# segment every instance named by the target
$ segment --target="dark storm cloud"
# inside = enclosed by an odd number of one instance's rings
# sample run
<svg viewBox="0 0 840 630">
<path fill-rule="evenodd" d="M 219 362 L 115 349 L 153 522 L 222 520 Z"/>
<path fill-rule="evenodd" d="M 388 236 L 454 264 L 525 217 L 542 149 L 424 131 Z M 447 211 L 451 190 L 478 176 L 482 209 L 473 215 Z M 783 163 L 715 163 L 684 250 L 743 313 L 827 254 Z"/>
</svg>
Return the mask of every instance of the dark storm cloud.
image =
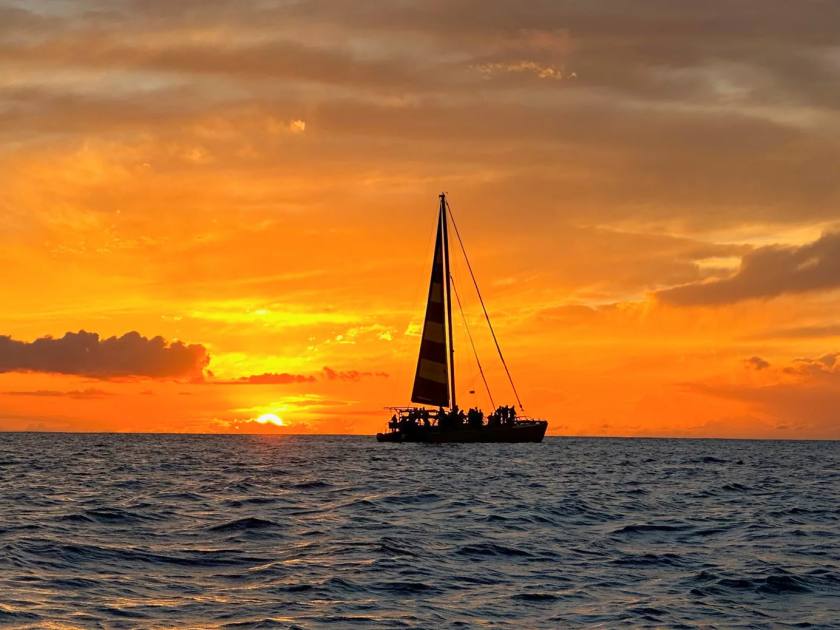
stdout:
<svg viewBox="0 0 840 630">
<path fill-rule="evenodd" d="M 731 277 L 709 282 L 689 284 L 658 292 L 657 296 L 665 302 L 677 305 L 708 305 L 727 304 L 755 298 L 770 298 L 785 294 L 794 294 L 817 290 L 834 289 L 840 287 L 840 233 L 827 233 L 816 241 L 799 247 L 766 246 L 743 256 L 740 269 Z"/>
<path fill-rule="evenodd" d="M 203 370 L 209 362 L 209 356 L 204 346 L 193 344 L 187 345 L 179 341 L 169 343 L 161 337 L 147 338 L 133 331 L 122 336 L 102 339 L 95 333 L 81 331 L 77 333 L 68 332 L 61 338 L 42 337 L 32 342 L 17 341 L 8 336 L 0 336 L 0 372 L 42 372 L 68 374 L 107 378 L 133 376 L 160 378 L 201 378 Z"/>
</svg>

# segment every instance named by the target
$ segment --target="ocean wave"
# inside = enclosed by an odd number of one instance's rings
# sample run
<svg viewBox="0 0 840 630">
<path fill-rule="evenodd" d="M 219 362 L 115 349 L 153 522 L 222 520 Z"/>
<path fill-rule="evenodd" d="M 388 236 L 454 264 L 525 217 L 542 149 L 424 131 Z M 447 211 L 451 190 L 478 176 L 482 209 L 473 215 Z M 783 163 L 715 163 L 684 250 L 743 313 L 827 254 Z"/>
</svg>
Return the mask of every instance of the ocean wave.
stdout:
<svg viewBox="0 0 840 630">
<path fill-rule="evenodd" d="M 515 599 L 530 602 L 553 602 L 562 598 L 556 594 L 535 592 L 536 593 L 519 593 L 512 596 Z"/>
<path fill-rule="evenodd" d="M 682 532 L 689 531 L 695 527 L 687 524 L 629 524 L 616 529 L 612 532 L 614 535 L 633 534 L 659 533 Z"/>
<path fill-rule="evenodd" d="M 685 564 L 683 560 L 679 555 L 671 553 L 660 554 L 646 553 L 645 554 L 629 555 L 614 559 L 612 563 L 620 565 L 637 566 L 650 566 L 654 567 L 661 566 L 677 566 Z"/>
<path fill-rule="evenodd" d="M 443 498 L 440 494 L 433 492 L 423 492 L 416 494 L 398 494 L 386 496 L 381 499 L 384 503 L 396 504 L 401 505 L 410 504 L 427 503 L 441 500 Z"/>
<path fill-rule="evenodd" d="M 426 594 L 440 590 L 432 585 L 421 582 L 398 581 L 396 582 L 382 582 L 374 583 L 369 587 L 376 590 L 389 592 L 395 595 L 404 596 L 409 595 Z"/>
<path fill-rule="evenodd" d="M 267 520 L 254 517 L 246 517 L 213 526 L 208 528 L 208 531 L 215 532 L 226 532 L 252 530 L 258 529 L 275 528 L 280 527 L 277 523 Z"/>
<path fill-rule="evenodd" d="M 750 490 L 748 488 L 742 484 L 736 482 L 733 482 L 722 485 L 721 488 L 722 490 L 732 492 L 745 492 Z"/>
<path fill-rule="evenodd" d="M 289 487 L 293 489 L 302 490 L 308 490 L 327 489 L 333 487 L 333 484 L 320 480 L 311 480 L 293 484 L 292 483 Z"/>
<path fill-rule="evenodd" d="M 29 558 L 52 566 L 99 565 L 112 564 L 173 565 L 200 567 L 210 567 L 240 565 L 250 561 L 251 557 L 232 550 L 215 550 L 197 549 L 181 550 L 170 553 L 158 553 L 136 548 L 86 544 L 63 543 L 50 540 L 28 540 L 11 545 L 13 553 L 25 558 Z"/>
<path fill-rule="evenodd" d="M 502 556 L 525 557 L 533 555 L 522 549 L 512 547 L 490 542 L 471 544 L 460 547 L 456 552 L 458 555 L 471 556 Z"/>
</svg>

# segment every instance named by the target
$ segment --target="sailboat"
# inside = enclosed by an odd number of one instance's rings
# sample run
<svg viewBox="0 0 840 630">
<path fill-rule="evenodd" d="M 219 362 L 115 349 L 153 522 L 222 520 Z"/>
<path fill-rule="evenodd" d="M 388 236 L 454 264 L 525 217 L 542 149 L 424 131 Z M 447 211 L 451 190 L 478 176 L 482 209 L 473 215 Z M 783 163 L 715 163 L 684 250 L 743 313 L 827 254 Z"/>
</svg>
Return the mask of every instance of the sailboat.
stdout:
<svg viewBox="0 0 840 630">
<path fill-rule="evenodd" d="M 387 432 L 376 434 L 379 442 L 425 442 L 429 443 L 470 442 L 541 442 L 548 426 L 548 421 L 522 416 L 522 405 L 506 364 L 456 225 L 452 219 L 445 193 L 440 193 L 439 215 L 426 310 L 411 399 L 417 406 L 387 407 L 392 413 Z M 467 333 L 474 351 L 482 379 L 494 410 L 486 416 L 482 411 L 472 408 L 466 413 L 457 406 L 452 321 L 453 280 L 450 269 L 449 228 L 450 219 L 454 228 L 500 358 L 518 403 L 519 411 L 513 406 L 504 406 L 496 408 L 468 328 Z M 455 296 L 460 308 L 460 298 L 455 291 Z"/>
</svg>

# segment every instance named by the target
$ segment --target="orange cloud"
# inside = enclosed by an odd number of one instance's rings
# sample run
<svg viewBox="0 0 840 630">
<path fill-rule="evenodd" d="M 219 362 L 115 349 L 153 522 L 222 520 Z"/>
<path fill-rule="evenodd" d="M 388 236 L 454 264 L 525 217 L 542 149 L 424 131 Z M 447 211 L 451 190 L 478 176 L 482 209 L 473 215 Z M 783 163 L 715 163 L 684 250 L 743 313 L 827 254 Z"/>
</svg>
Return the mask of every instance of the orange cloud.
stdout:
<svg viewBox="0 0 840 630">
<path fill-rule="evenodd" d="M 840 288 L 840 233 L 827 233 L 816 241 L 797 247 L 765 246 L 745 255 L 737 272 L 726 278 L 674 287 L 659 292 L 657 296 L 664 301 L 679 305 L 723 304 L 758 298 L 770 298 L 787 293 L 801 293 L 823 289 Z"/>
<path fill-rule="evenodd" d="M 91 388 L 87 388 L 82 390 L 61 391 L 57 390 L 8 391 L 2 392 L 2 395 L 9 396 L 42 397 L 55 397 L 82 400 L 99 399 L 115 395 L 114 393 L 99 389 Z"/>
<path fill-rule="evenodd" d="M 315 376 L 311 375 L 280 373 L 265 373 L 261 374 L 244 376 L 237 379 L 224 381 L 209 381 L 215 384 L 245 384 L 270 385 L 300 383 L 310 383 L 316 380 Z"/>
<path fill-rule="evenodd" d="M 328 367 L 323 368 L 324 377 L 328 380 L 359 381 L 360 379 L 370 377 L 387 378 L 388 374 L 385 372 L 360 371 L 356 370 L 340 371 L 334 370 Z"/>
<path fill-rule="evenodd" d="M 380 371 L 336 370 L 329 367 L 324 367 L 320 374 L 315 374 L 265 373 L 245 376 L 230 380 L 208 380 L 207 384 L 229 385 L 233 384 L 274 385 L 302 383 L 314 383 L 320 379 L 330 381 L 359 381 L 364 378 L 388 378 L 388 373 Z M 212 377 L 212 373 L 207 374 Z"/>
</svg>

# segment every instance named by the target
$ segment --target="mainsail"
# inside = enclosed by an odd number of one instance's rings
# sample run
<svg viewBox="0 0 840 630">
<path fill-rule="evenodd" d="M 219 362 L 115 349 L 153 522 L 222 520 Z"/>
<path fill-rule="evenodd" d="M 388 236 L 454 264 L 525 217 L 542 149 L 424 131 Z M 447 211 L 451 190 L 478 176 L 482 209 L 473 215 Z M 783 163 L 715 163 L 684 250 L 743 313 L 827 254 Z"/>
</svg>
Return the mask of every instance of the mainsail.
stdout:
<svg viewBox="0 0 840 630">
<path fill-rule="evenodd" d="M 454 406 L 454 381 L 453 366 L 451 362 L 451 343 L 446 343 L 451 337 L 451 328 L 447 332 L 447 322 L 451 327 L 451 317 L 447 317 L 449 311 L 448 252 L 445 199 L 441 194 L 441 204 L 427 305 L 411 402 L 439 406 Z"/>
</svg>

